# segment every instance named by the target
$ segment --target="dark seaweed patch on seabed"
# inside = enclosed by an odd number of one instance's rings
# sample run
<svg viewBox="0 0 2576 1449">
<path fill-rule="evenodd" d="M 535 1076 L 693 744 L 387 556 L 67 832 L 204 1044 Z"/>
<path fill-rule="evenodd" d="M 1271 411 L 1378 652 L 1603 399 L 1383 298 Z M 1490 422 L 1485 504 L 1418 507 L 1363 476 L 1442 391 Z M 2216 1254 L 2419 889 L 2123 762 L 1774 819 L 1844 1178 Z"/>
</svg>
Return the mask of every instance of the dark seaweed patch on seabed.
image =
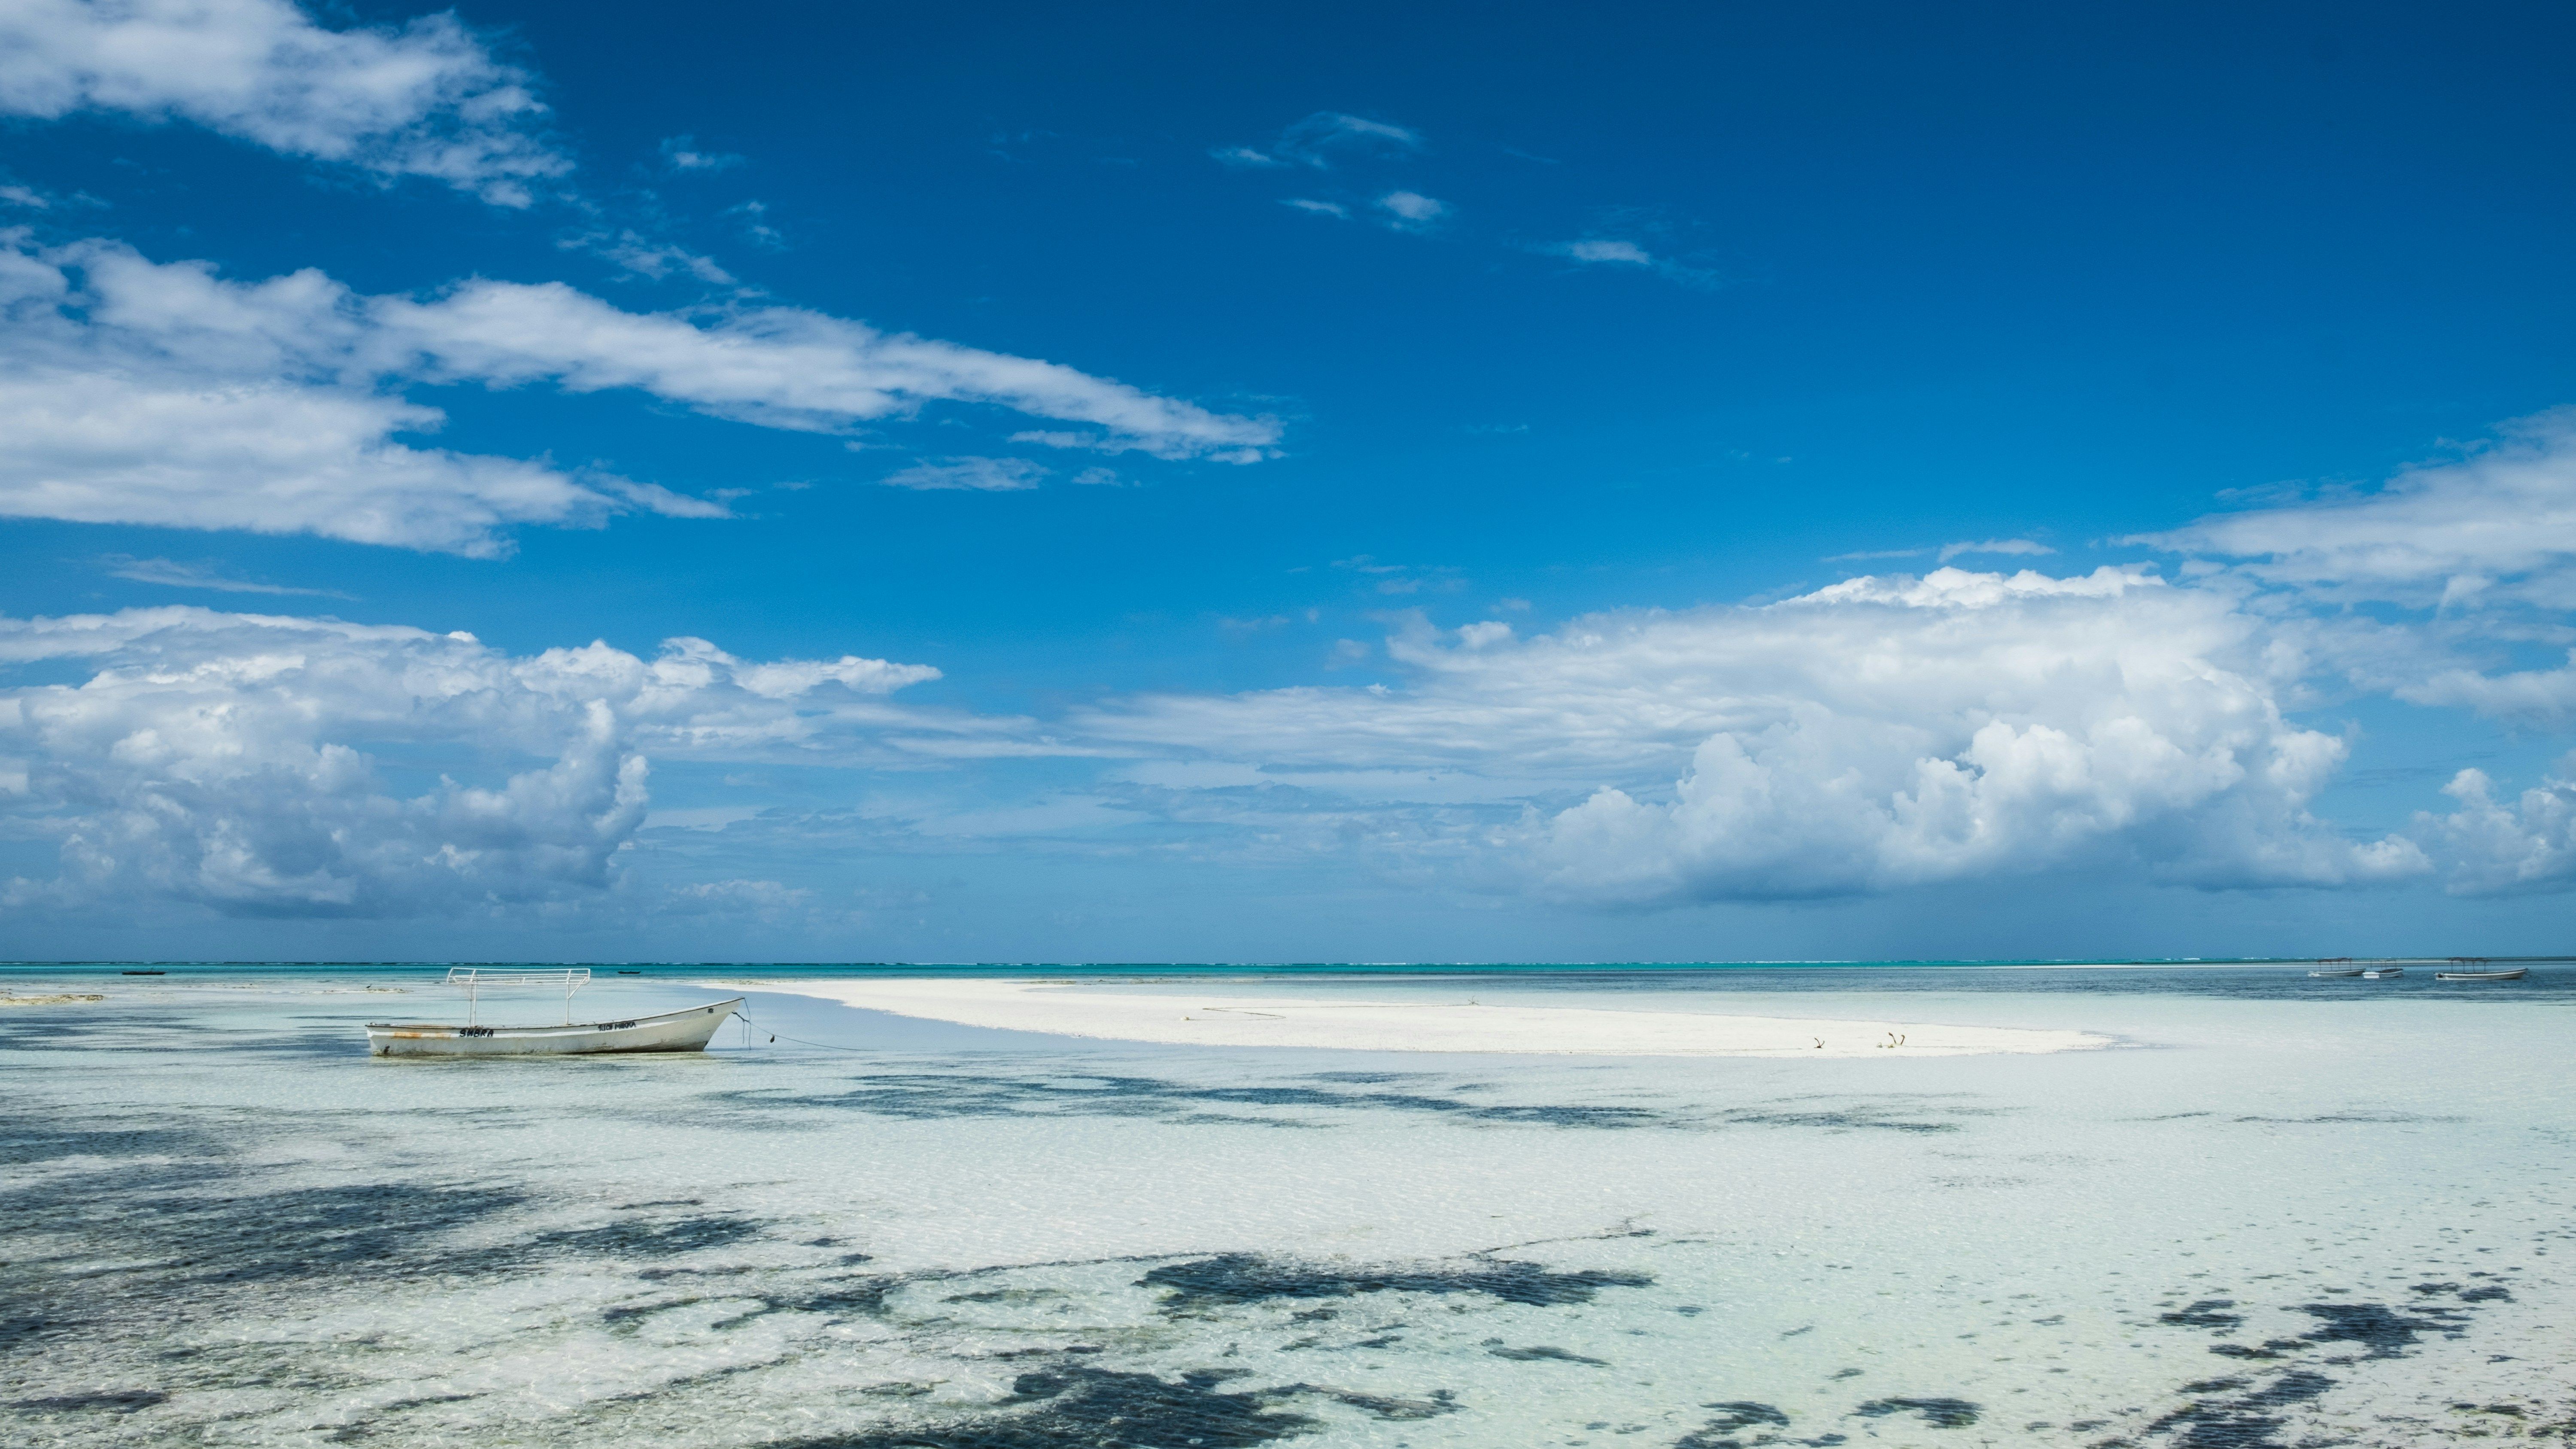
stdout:
<svg viewBox="0 0 2576 1449">
<path fill-rule="evenodd" d="M 259 1191 L 219 1137 L 173 1129 L 136 1129 L 118 1125 L 18 1128 L 0 1136 L 0 1150 L 39 1167 L 0 1192 L 0 1219 L 13 1227 L 12 1250 L 0 1264 L 0 1347 L 146 1332 L 179 1306 L 247 1287 L 342 1281 L 355 1268 L 379 1282 L 481 1272 L 574 1255 L 657 1259 L 736 1243 L 762 1232 L 762 1224 L 733 1215 L 639 1216 L 594 1227 L 511 1235 L 502 1243 L 460 1247 L 455 1234 L 529 1207 L 528 1194 L 504 1185 L 375 1181 Z"/>
<path fill-rule="evenodd" d="M 110 1034 L 127 1024 L 117 1014 L 87 1005 L 66 1004 L 53 1006 L 0 1009 L 0 1050 L 35 1049 L 58 1049 L 76 1042 L 91 1050 L 102 1044 L 93 1040 Z"/>
<path fill-rule="evenodd" d="M 1772 1110 L 1733 1112 L 1726 1114 L 1725 1120 L 1744 1125 L 1881 1130 L 1924 1134 L 1960 1131 L 1956 1123 L 1897 1117 L 1863 1111 L 1812 1111 L 1800 1112 Z"/>
<path fill-rule="evenodd" d="M 2457 1335 L 2461 1310 L 2427 1309 L 2422 1313 L 2435 1316 L 2415 1316 L 2378 1303 L 2346 1304 L 2313 1303 L 2300 1306 L 2302 1311 L 2322 1320 L 2320 1327 L 2301 1337 L 2316 1343 L 2351 1342 L 2365 1345 L 2373 1358 L 2398 1357 L 2396 1350 L 2415 1343 L 2420 1332 L 2444 1332 Z"/>
<path fill-rule="evenodd" d="M 2277 1435 L 2287 1422 L 2280 1409 L 2318 1399 L 2337 1381 L 2311 1369 L 2293 1368 L 2246 1394 L 2247 1378 L 2225 1378 L 2184 1385 L 2183 1393 L 2202 1396 L 2146 1426 L 2147 1434 L 2172 1434 L 2171 1449 L 2287 1449 Z M 2417 1305 L 2412 1311 L 2380 1303 L 2309 1303 L 2298 1308 L 2320 1322 L 2316 1328 L 2296 1338 L 2266 1340 L 2260 1348 L 2225 1342 L 2212 1345 L 2211 1352 L 2242 1361 L 2278 1360 L 2289 1354 L 2347 1342 L 2369 1349 L 2363 1360 L 2394 1358 L 2429 1331 L 2461 1336 L 2471 1309 Z M 2163 1323 L 2208 1329 L 2223 1337 L 2243 1322 L 2231 1299 L 2204 1299 L 2158 1317 Z M 2467 1300 L 2455 1282 L 2413 1284 L 2418 1298 L 2451 1294 Z M 2327 1360 L 2338 1365 L 2355 1362 L 2345 1357 Z"/>
<path fill-rule="evenodd" d="M 755 1306 L 709 1325 L 716 1330 L 732 1330 L 776 1312 L 820 1314 L 837 1321 L 855 1316 L 875 1316 L 885 1312 L 887 1295 L 915 1278 L 899 1275 L 863 1275 L 826 1281 L 796 1292 L 725 1292 L 726 1301 L 748 1301 Z M 612 1330 L 629 1331 L 655 1314 L 705 1301 L 704 1295 L 691 1295 L 651 1302 L 613 1307 L 603 1311 L 600 1320 Z"/>
<path fill-rule="evenodd" d="M 1731 1109 L 1718 1115 L 1723 1124 L 1843 1130 L 1860 1129 L 1916 1133 L 1945 1133 L 1961 1130 L 1962 1120 L 2002 1116 L 2005 1109 L 1981 1104 L 1954 1094 L 1908 1094 L 1855 1097 L 1800 1097 L 1754 1107 Z"/>
<path fill-rule="evenodd" d="M 518 1206 L 524 1199 L 516 1191 L 485 1187 L 423 1187 L 406 1182 L 323 1186 L 240 1196 L 189 1195 L 135 1203 L 130 1208 L 148 1228 L 138 1244 L 159 1260 L 149 1272 L 200 1284 L 232 1284 L 313 1277 L 338 1277 L 349 1265 L 364 1264 L 376 1274 L 425 1271 L 455 1265 L 455 1257 L 423 1240 Z"/>
<path fill-rule="evenodd" d="M 1486 1260 L 1453 1266 L 1435 1265 L 1352 1268 L 1237 1253 L 1163 1266 L 1147 1272 L 1138 1285 L 1166 1289 L 1165 1311 L 1178 1311 L 1209 1304 L 1239 1304 L 1279 1298 L 1309 1299 L 1391 1291 L 1440 1294 L 1479 1293 L 1512 1303 L 1540 1306 L 1589 1303 L 1602 1287 L 1643 1287 L 1654 1281 L 1647 1273 L 1607 1270 L 1551 1271 L 1539 1264 L 1515 1260 Z"/>
<path fill-rule="evenodd" d="M 181 1022 L 165 1014 L 124 1009 L 132 1003 L 113 1001 L 97 1005 L 59 1006 L 0 1011 L 0 1051 L 56 1051 L 76 1045 L 83 1053 L 149 1053 L 159 1057 L 176 1052 L 339 1057 L 364 1056 L 364 1043 L 352 1025 L 344 1022 L 337 1031 L 280 1031 L 272 1026 L 222 1025 L 198 1019 Z"/>
<path fill-rule="evenodd" d="M 199 1134 L 168 1128 L 96 1127 L 62 1127 L 37 1124 L 0 1122 L 0 1165 L 20 1166 L 73 1157 L 129 1158 L 145 1156 L 206 1155 L 211 1145 Z"/>
<path fill-rule="evenodd" d="M 1579 1354 L 1555 1346 L 1536 1346 L 1516 1348 L 1505 1346 L 1487 1346 L 1489 1356 L 1508 1360 L 1527 1362 L 1552 1361 L 1603 1367 L 1608 1366 L 1608 1361 Z"/>
<path fill-rule="evenodd" d="M 25 1411 L 82 1412 L 130 1412 L 164 1403 L 170 1396 L 165 1392 L 149 1390 L 80 1393 L 9 1401 L 8 1407 Z"/>
<path fill-rule="evenodd" d="M 1287 1391 L 1226 1393 L 1217 1388 L 1231 1375 L 1207 1372 L 1185 1373 L 1170 1381 L 1148 1374 L 1073 1367 L 1019 1375 L 1010 1395 L 989 1412 L 949 1417 L 920 1424 L 773 1442 L 773 1449 L 1137 1449 L 1141 1446 L 1201 1446 L 1205 1449 L 1242 1449 L 1302 1434 L 1317 1424 L 1310 1416 L 1275 1408 L 1273 1400 Z"/>
<path fill-rule="evenodd" d="M 1374 1394 L 1322 1385 L 1298 1383 L 1260 1392 L 1273 1400 L 1309 1394 L 1326 1398 L 1363 1410 L 1382 1420 L 1398 1421 L 1428 1419 L 1458 1410 L 1453 1391 L 1436 1388 L 1424 1400 Z"/>
<path fill-rule="evenodd" d="M 543 1233 L 530 1240 L 539 1251 L 556 1250 L 616 1257 L 665 1256 L 732 1244 L 760 1234 L 760 1224 L 732 1215 L 704 1215 L 671 1220 L 633 1219 L 594 1228 Z"/>
<path fill-rule="evenodd" d="M 1327 1109 L 1435 1114 L 1466 1122 L 1606 1128 L 1668 1125 L 1667 1115 L 1648 1109 L 1616 1106 L 1490 1104 L 1417 1092 L 1357 1091 L 1310 1085 L 1202 1086 L 1151 1077 L 1083 1074 L 1010 1076 L 937 1073 L 871 1075 L 841 1094 L 786 1097 L 740 1094 L 745 1103 L 841 1106 L 886 1116 L 918 1120 L 1022 1116 L 1106 1116 L 1291 1125 L 1277 1119 L 1208 1115 L 1210 1107 Z"/>
<path fill-rule="evenodd" d="M 58 1164 L 0 1194 L 0 1213 L 26 1241 L 54 1237 L 76 1245 L 83 1260 L 131 1260 L 144 1266 L 111 1274 L 85 1276 L 93 1293 L 123 1281 L 233 1283 L 337 1274 L 349 1263 L 364 1262 L 381 1271 L 422 1250 L 421 1237 L 477 1221 L 519 1203 L 519 1194 L 495 1188 L 387 1183 L 344 1183 L 271 1192 L 243 1191 L 226 1142 L 213 1135 L 172 1128 L 137 1129 L 114 1123 L 95 1126 L 19 1127 L 0 1137 L 11 1161 Z M 9 1267 L 32 1273 L 45 1267 L 43 1255 L 23 1249 L 10 1255 Z"/>
<path fill-rule="evenodd" d="M 13 1226 L 12 1252 L 0 1268 L 0 1297 L 10 1308 L 0 1325 L 0 1346 L 87 1339 L 102 1333 L 155 1332 L 179 1304 L 253 1285 L 344 1278 L 355 1265 L 378 1277 L 408 1276 L 454 1268 L 438 1240 L 442 1233 L 518 1206 L 518 1194 L 491 1188 L 422 1188 L 401 1184 L 355 1184 L 265 1193 L 224 1193 L 234 1173 L 221 1163 L 187 1159 L 179 1162 L 116 1162 L 92 1172 L 62 1172 L 0 1195 L 0 1218 Z"/>
<path fill-rule="evenodd" d="M 2469 1120 L 2463 1117 L 2427 1115 L 2396 1111 L 2352 1111 L 2297 1117 L 2281 1117 L 2257 1115 L 2238 1116 L 2231 1120 L 2240 1124 L 2303 1125 L 2394 1125 L 2456 1123 Z"/>
<path fill-rule="evenodd" d="M 2233 1399 L 2205 1398 L 2164 1416 L 2147 1426 L 2149 1434 L 2182 1431 L 2170 1442 L 2177 1449 L 2279 1449 L 2279 1441 L 2272 1437 L 2287 1421 L 2271 1410 L 2316 1399 L 2333 1386 L 2334 1381 L 2324 1375 L 2295 1369 L 2260 1390 Z M 2223 1381 L 2235 1386 L 2242 1381 Z"/>
<path fill-rule="evenodd" d="M 1734 1437 L 1742 1430 L 1764 1425 L 1786 1428 L 1790 1422 L 1789 1416 L 1772 1405 L 1753 1401 L 1720 1401 L 1701 1406 L 1720 1411 L 1698 1430 L 1685 1435 L 1674 1443 L 1673 1449 L 1745 1449 L 1744 1441 Z M 1843 1436 L 1828 1435 L 1816 1443 L 1841 1443 Z M 1764 1434 L 1761 1442 L 1774 1442 L 1778 1436 Z"/>
<path fill-rule="evenodd" d="M 1877 1418 L 1903 1413 L 1917 1413 L 1931 1426 L 1941 1428 L 1960 1428 L 1974 1425 L 1980 1417 L 1981 1406 L 1973 1402 L 1955 1398 L 1941 1397 L 1916 1398 L 1905 1397 L 1871 1400 L 1857 1407 L 1853 1412 L 1862 1417 Z"/>
<path fill-rule="evenodd" d="M 1752 1126 L 1943 1133 L 1960 1130 L 1960 1119 L 1998 1115 L 1994 1108 L 1931 1098 L 1807 1099 L 1707 1112 L 1610 1105 L 1488 1103 L 1422 1091 L 1347 1090 L 1396 1080 L 1394 1074 L 1322 1074 L 1294 1084 L 1207 1086 L 1150 1077 L 1091 1074 L 998 1075 L 955 1073 L 911 1073 L 861 1077 L 850 1090 L 827 1095 L 730 1094 L 748 1105 L 836 1106 L 912 1120 L 1026 1116 L 1094 1116 L 1273 1126 L 1308 1125 L 1293 1119 L 1212 1112 L 1217 1108 L 1382 1111 L 1425 1114 L 1463 1123 L 1609 1129 L 1656 1127 Z"/>
</svg>

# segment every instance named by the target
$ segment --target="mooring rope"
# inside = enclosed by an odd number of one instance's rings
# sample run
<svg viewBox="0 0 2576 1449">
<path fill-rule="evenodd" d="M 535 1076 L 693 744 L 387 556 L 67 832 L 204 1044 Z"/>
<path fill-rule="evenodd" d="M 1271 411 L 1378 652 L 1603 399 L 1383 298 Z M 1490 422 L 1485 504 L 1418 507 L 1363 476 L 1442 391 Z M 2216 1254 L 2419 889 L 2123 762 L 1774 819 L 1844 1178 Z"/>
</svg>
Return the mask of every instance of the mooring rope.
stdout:
<svg viewBox="0 0 2576 1449">
<path fill-rule="evenodd" d="M 860 1053 L 871 1052 L 872 1048 L 813 1042 L 772 1032 L 765 1028 L 754 1028 L 767 1033 L 769 1044 L 783 1040 L 792 1043 L 822 1049 Z M 754 1025 L 747 1013 L 737 1008 L 733 1016 L 748 1028 Z"/>
</svg>

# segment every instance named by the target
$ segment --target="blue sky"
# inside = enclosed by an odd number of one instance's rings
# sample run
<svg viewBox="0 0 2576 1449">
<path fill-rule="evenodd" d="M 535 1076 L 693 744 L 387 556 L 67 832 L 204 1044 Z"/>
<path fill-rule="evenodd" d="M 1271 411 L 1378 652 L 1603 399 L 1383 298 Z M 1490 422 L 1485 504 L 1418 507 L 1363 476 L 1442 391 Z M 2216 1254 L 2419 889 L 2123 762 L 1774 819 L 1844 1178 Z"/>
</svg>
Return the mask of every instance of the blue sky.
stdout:
<svg viewBox="0 0 2576 1449">
<path fill-rule="evenodd" d="M 769 956 L 822 959 L 1614 959 L 2555 950 L 2576 870 L 2568 607 L 2576 602 L 2576 332 L 2563 15 L 2549 8 L 1590 7 L 904 10 L 296 7 L 284 0 L 30 0 L 0 16 L 0 305 L 0 919 L 15 954 Z"/>
</svg>

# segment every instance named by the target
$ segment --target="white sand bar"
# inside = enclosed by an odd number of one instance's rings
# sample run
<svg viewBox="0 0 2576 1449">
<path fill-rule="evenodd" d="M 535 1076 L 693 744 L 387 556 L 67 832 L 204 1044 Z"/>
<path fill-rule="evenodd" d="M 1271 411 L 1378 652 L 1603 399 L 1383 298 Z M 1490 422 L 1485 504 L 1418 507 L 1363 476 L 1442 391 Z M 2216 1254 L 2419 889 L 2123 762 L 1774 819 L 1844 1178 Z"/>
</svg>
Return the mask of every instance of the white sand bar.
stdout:
<svg viewBox="0 0 2576 1449">
<path fill-rule="evenodd" d="M 2047 1053 L 2109 1047 L 2111 1038 L 2077 1031 L 1867 1020 L 1760 1017 L 1691 1012 L 1475 1004 L 1463 990 L 1454 1002 L 1138 994 L 1129 987 L 1059 981 L 871 978 L 734 981 L 730 985 L 825 998 L 853 1007 L 970 1026 L 1108 1040 L 1222 1046 L 1274 1046 L 1392 1051 L 1641 1056 L 1877 1057 Z"/>
</svg>

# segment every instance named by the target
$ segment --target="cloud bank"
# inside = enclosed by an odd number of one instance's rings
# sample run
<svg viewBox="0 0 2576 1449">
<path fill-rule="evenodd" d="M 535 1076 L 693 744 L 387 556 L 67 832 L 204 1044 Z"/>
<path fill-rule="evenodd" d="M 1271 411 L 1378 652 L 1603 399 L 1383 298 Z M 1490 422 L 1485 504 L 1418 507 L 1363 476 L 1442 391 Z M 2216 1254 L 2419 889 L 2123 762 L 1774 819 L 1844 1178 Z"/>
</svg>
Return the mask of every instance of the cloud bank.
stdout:
<svg viewBox="0 0 2576 1449">
<path fill-rule="evenodd" d="M 883 697 L 940 672 L 876 659 L 743 661 L 700 639 L 673 639 L 650 661 L 600 643 L 514 658 L 461 633 L 163 607 L 56 619 L 0 620 L 0 666 L 71 661 L 89 672 L 82 682 L 0 689 L 0 820 L 11 834 L 55 840 L 63 866 L 55 880 L 0 882 L 0 904 L 29 907 L 157 896 L 245 916 L 398 916 L 577 899 L 608 889 L 649 804 L 649 752 L 719 758 L 870 757 L 896 736 L 942 734 L 939 717 L 889 707 Z"/>
<path fill-rule="evenodd" d="M 747 661 L 686 637 L 647 659 L 599 644 L 520 657 L 429 630 L 179 608 L 0 623 L 0 665 L 45 664 L 55 682 L 0 689 L 0 829 L 57 844 L 58 876 L 10 883 L 6 899 L 28 909 L 139 894 L 245 915 L 396 915 L 427 910 L 551 908 L 612 892 L 649 800 L 650 758 L 770 761 L 914 772 L 1009 756 L 1090 757 L 1093 782 L 997 805 L 980 776 L 854 826 L 928 850 L 1042 838 L 1045 850 L 1131 851 L 1155 827 L 1254 868 L 1354 859 L 1410 880 L 1614 910 L 1859 897 L 1973 881 L 2081 873 L 2206 889 L 2340 889 L 2424 881 L 2470 897 L 2576 889 L 2576 757 L 2526 787 L 2466 769 L 2400 830 L 2346 831 L 2317 806 L 2351 754 L 2348 735 L 2298 718 L 2329 690 L 2563 726 L 2576 712 L 2576 663 L 2527 657 L 2576 644 L 2552 613 L 2576 550 L 2550 520 L 2576 515 L 2576 434 L 2555 414 L 2372 492 L 2211 516 L 2153 541 L 2198 554 L 2172 582 L 2148 565 L 1871 575 L 1761 606 L 1607 610 L 1532 635 L 1499 618 L 1444 628 L 1408 611 L 1378 649 L 1344 641 L 1371 684 L 1116 697 L 1045 726 L 896 705 L 889 696 L 938 672 L 875 658 Z M 483 282 L 432 298 L 362 298 L 311 272 L 248 286 L 97 243 L 78 255 L 10 251 L 12 387 L 108 368 L 146 397 L 162 375 L 299 378 L 292 396 L 406 407 L 369 390 L 387 377 L 634 388 L 766 425 L 830 429 L 855 406 L 706 376 L 711 347 L 764 356 L 719 320 L 629 314 L 559 288 L 510 308 Z M 884 479 L 899 486 L 1006 491 L 1036 481 L 1035 465 L 975 456 L 927 460 Z M 690 886 L 689 910 L 777 910 L 784 888 L 729 879 Z M 2012 537 L 1948 546 L 1949 554 L 2041 555 L 2045 546 Z M 122 572 L 231 586 L 164 560 L 117 561 Z M 778 835 L 726 830 L 733 853 L 813 848 Z M 1342 570 L 1409 590 L 1417 572 L 1357 558 Z M 868 406 L 907 405 L 891 383 Z"/>
<path fill-rule="evenodd" d="M 1416 614 L 1384 643 L 1390 675 L 1369 686 L 1143 696 L 1098 707 L 1078 722 L 1099 736 L 1175 762 L 1134 776 L 1172 793 L 1151 802 L 1175 821 L 1238 822 L 1246 838 L 1372 853 L 1385 868 L 1610 908 L 1856 896 L 1963 881 L 2085 870 L 2213 889 L 2342 888 L 2427 878 L 2465 897 L 2576 890 L 2576 755 L 2519 791 L 2474 768 L 2455 772 L 2446 808 L 2419 812 L 2398 831 L 2347 832 L 2313 808 L 2350 756 L 2347 736 L 2293 718 L 2329 698 L 2378 697 L 2562 731 L 2576 716 L 2576 641 L 2560 615 L 2576 575 L 2576 412 L 2508 424 L 2495 442 L 2401 473 L 2385 487 L 2212 516 L 2141 542 L 2197 554 L 2176 583 L 2139 564 L 2065 577 L 1956 569 L 1862 577 L 1765 607 L 1608 611 L 1526 640 L 1499 619 L 1441 631 Z M 1940 556 L 2049 554 L 2027 538 L 1944 545 Z M 1346 664 L 1372 652 L 1345 640 Z"/>
<path fill-rule="evenodd" d="M 1300 771 L 1464 771 L 1530 797 L 1596 780 L 1579 805 L 1531 813 L 1494 836 L 1545 893 L 1583 903 L 1637 905 L 1836 896 L 2091 863 L 2136 864 L 2169 881 L 2209 886 L 2334 885 L 2422 873 L 2429 862 L 2409 840 L 2348 843 L 2305 809 L 2347 754 L 2343 741 L 2285 719 L 2259 624 L 2220 593 L 2174 588 L 2142 570 L 2109 568 L 2071 579 L 1940 570 L 1924 578 L 1861 578 L 1769 607 L 1597 614 L 1525 642 L 1499 621 L 1398 634 L 1388 651 L 1413 677 L 1407 688 L 1294 689 L 1224 697 L 1155 696 L 1085 721 L 1101 734 L 1269 768 L 1286 784 Z"/>
</svg>

